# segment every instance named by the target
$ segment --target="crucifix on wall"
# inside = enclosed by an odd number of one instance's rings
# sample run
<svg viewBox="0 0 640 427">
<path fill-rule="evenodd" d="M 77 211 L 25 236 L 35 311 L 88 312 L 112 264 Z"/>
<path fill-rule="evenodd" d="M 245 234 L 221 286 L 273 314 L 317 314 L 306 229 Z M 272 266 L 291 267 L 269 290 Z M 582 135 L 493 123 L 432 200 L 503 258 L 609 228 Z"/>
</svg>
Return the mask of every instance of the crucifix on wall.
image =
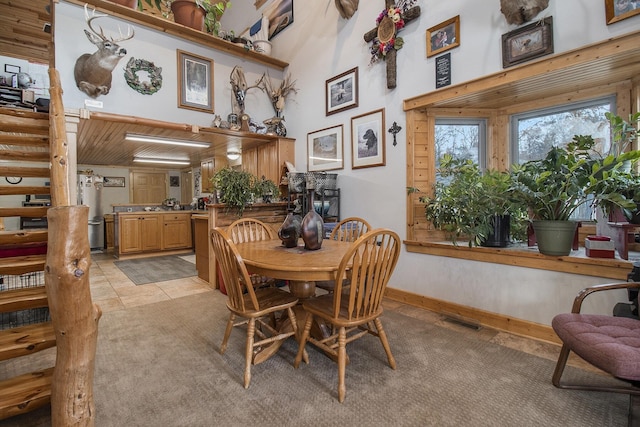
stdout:
<svg viewBox="0 0 640 427">
<path fill-rule="evenodd" d="M 377 27 L 364 34 L 364 39 L 366 43 L 374 42 L 371 49 L 373 62 L 378 59 L 382 59 L 386 62 L 387 88 L 392 89 L 396 87 L 396 58 L 397 52 L 402 46 L 402 38 L 396 36 L 398 31 L 407 24 L 420 16 L 421 11 L 419 6 L 410 6 L 414 1 L 403 1 L 401 6 L 396 6 L 395 0 L 385 0 L 385 10 L 377 17 Z"/>
</svg>

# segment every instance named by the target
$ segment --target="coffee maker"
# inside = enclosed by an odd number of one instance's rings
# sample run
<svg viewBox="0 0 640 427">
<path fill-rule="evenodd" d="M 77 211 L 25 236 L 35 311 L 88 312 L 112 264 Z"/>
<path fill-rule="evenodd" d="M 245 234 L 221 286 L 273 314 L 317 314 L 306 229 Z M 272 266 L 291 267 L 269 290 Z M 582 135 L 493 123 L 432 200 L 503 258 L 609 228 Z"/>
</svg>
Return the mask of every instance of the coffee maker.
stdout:
<svg viewBox="0 0 640 427">
<path fill-rule="evenodd" d="M 205 198 L 201 197 L 197 199 L 197 209 L 200 210 L 205 210 Z"/>
</svg>

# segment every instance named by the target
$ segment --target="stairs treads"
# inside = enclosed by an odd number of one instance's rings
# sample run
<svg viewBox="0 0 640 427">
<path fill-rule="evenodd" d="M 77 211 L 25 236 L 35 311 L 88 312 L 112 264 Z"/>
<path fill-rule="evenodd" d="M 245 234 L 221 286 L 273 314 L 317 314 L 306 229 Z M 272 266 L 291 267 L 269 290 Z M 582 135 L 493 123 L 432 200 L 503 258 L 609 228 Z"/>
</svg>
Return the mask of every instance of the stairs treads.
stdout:
<svg viewBox="0 0 640 427">
<path fill-rule="evenodd" d="M 9 290 L 0 292 L 0 313 L 6 313 L 14 311 L 36 308 L 47 307 L 48 305 L 48 301 L 45 286 L 36 286 Z"/>
<path fill-rule="evenodd" d="M 53 368 L 49 368 L 44 370 L 26 374 L 0 382 L 0 419 L 5 419 L 13 416 L 31 411 L 50 402 L 51 394 L 51 387 L 53 372 Z"/>
<path fill-rule="evenodd" d="M 34 206 L 32 207 L 0 207 L 0 217 L 18 217 L 37 218 L 46 217 L 49 206 Z"/>
<path fill-rule="evenodd" d="M 48 236 L 48 231 L 45 229 L 34 229 L 32 230 L 20 230 L 0 231 L 0 247 L 4 245 L 17 245 L 38 242 L 47 242 Z"/>
<path fill-rule="evenodd" d="M 55 333 L 51 322 L 46 322 L 8 329 L 0 331 L 0 360 L 5 360 L 38 352 L 54 346 L 56 342 Z"/>
<path fill-rule="evenodd" d="M 0 274 L 5 275 L 19 275 L 32 272 L 43 271 L 46 259 L 46 255 L 33 255 L 14 257 L 0 258 Z"/>
</svg>

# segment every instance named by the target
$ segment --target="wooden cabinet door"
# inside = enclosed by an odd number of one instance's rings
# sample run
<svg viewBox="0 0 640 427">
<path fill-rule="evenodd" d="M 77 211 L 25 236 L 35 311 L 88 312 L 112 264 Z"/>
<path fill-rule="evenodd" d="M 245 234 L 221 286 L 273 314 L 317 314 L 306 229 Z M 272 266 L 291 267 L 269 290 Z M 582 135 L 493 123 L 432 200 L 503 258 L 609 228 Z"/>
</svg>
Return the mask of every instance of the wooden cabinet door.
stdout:
<svg viewBox="0 0 640 427">
<path fill-rule="evenodd" d="M 141 234 L 140 228 L 141 222 L 138 216 L 133 216 L 129 217 L 121 217 L 119 223 L 119 252 L 123 254 L 128 253 L 133 253 L 142 251 Z"/>
<path fill-rule="evenodd" d="M 264 144 L 258 147 L 258 178 L 263 176 L 277 184 L 280 181 L 279 176 L 278 153 L 277 142 Z"/>
<path fill-rule="evenodd" d="M 191 247 L 192 242 L 191 235 L 191 229 L 190 214 L 178 214 L 174 215 L 166 215 L 163 222 L 162 235 L 162 249 L 170 249 L 187 248 Z"/>
<path fill-rule="evenodd" d="M 140 220 L 141 246 L 143 251 L 161 250 L 161 236 L 159 223 L 159 215 L 152 215 L 141 215 Z"/>
<path fill-rule="evenodd" d="M 214 174 L 215 165 L 215 161 L 212 157 L 211 159 L 207 159 L 201 162 L 201 175 L 202 193 L 212 193 L 212 184 L 210 179 Z"/>
<path fill-rule="evenodd" d="M 132 172 L 132 186 L 131 190 L 132 194 L 132 203 L 136 204 L 159 203 L 167 198 L 168 185 L 167 187 L 168 178 L 167 180 L 168 173 L 136 172 Z"/>
<path fill-rule="evenodd" d="M 257 148 L 251 148 L 249 149 L 243 149 L 242 156 L 242 169 L 245 171 L 250 173 L 254 175 L 258 175 L 258 167 Z"/>
</svg>

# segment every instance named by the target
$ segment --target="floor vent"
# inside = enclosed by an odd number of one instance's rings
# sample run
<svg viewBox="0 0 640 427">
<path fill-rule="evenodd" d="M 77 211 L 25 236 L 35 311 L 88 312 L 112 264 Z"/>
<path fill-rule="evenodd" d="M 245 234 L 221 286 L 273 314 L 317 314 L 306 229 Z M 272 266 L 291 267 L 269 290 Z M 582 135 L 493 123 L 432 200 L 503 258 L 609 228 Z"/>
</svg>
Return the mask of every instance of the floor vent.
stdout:
<svg viewBox="0 0 640 427">
<path fill-rule="evenodd" d="M 449 313 L 442 313 L 445 321 L 459 325 L 477 331 L 481 329 L 481 325 L 476 322 L 475 320 L 471 319 L 464 318 L 455 314 Z"/>
</svg>

